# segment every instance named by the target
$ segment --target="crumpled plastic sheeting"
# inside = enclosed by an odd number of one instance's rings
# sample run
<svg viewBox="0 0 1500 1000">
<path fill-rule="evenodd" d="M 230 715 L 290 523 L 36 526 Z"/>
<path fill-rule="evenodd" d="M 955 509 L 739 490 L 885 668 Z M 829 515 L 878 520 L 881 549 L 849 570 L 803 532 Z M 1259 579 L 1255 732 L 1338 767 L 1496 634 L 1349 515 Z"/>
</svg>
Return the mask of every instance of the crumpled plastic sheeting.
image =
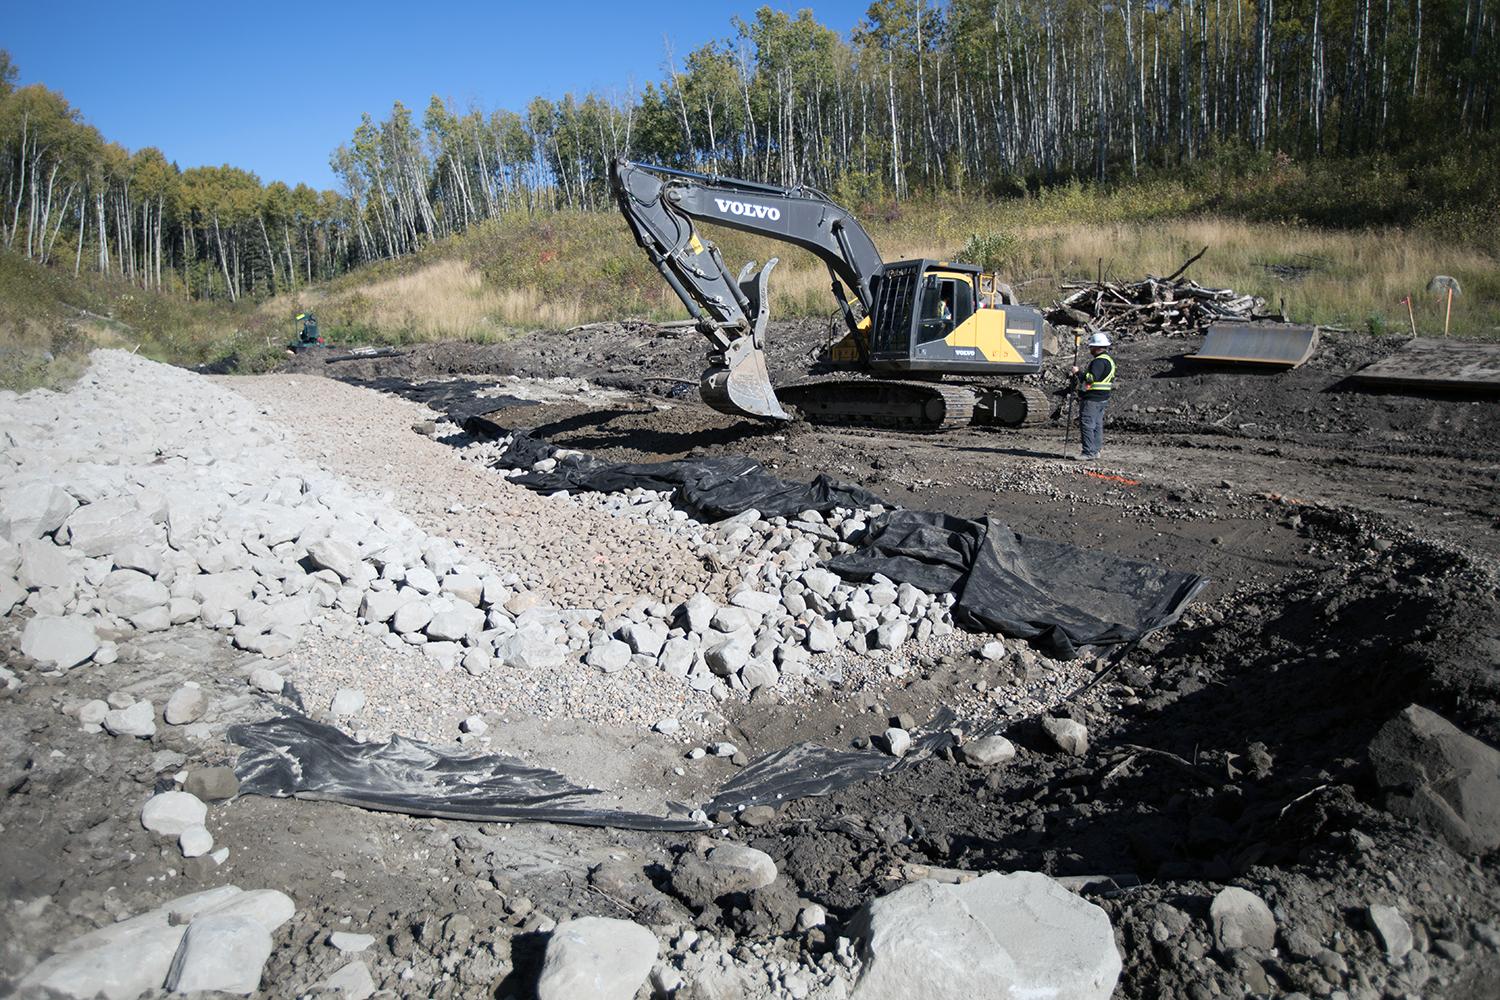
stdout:
<svg viewBox="0 0 1500 1000">
<path fill-rule="evenodd" d="M 563 457 L 552 472 L 530 472 L 511 481 L 539 492 L 621 492 L 635 488 L 671 492 L 684 507 L 714 521 L 754 508 L 764 517 L 793 516 L 810 509 L 825 513 L 836 507 L 863 508 L 882 501 L 877 495 L 821 474 L 809 483 L 794 483 L 769 474 L 757 461 L 742 457 L 688 459 L 649 463 L 611 464 L 584 455 Z M 505 468 L 529 468 L 541 459 L 553 457 L 557 448 L 522 431 L 514 431 L 511 442 L 496 464 Z M 469 418 L 464 427 L 472 433 L 493 436 L 499 428 L 484 418 Z"/>
<path fill-rule="evenodd" d="M 830 560 L 829 568 L 848 578 L 865 580 L 877 573 L 932 593 L 953 592 L 957 600 L 952 610 L 955 621 L 973 631 L 996 632 L 1028 642 L 1053 659 L 1074 659 L 1082 646 L 1129 643 L 1176 621 L 1209 580 L 1202 575 L 1166 569 L 1157 565 L 1022 534 L 991 517 L 971 520 L 938 513 L 896 510 L 874 519 L 859 550 Z"/>
<path fill-rule="evenodd" d="M 684 817 L 665 817 L 589 807 L 586 800 L 600 791 L 578 787 L 556 772 L 528 766 L 502 755 L 447 752 L 426 743 L 397 736 L 384 744 L 360 743 L 336 728 L 297 714 L 265 721 L 231 726 L 229 740 L 247 748 L 235 765 L 241 794 L 325 800 L 381 811 L 475 822 L 512 822 L 533 821 L 666 832 L 703 830 L 709 825 Z M 952 710 L 944 709 L 917 733 L 905 757 L 895 758 L 874 749 L 859 751 L 833 750 L 806 741 L 760 756 L 721 787 L 706 808 L 709 812 L 821 796 L 911 765 L 954 743 Z"/>
<path fill-rule="evenodd" d="M 704 809 L 710 814 L 720 810 L 734 811 L 756 804 L 776 804 L 795 799 L 827 795 L 851 785 L 906 768 L 957 742 L 951 730 L 956 715 L 946 707 L 919 732 L 914 732 L 911 746 L 903 757 L 897 758 L 874 749 L 858 751 L 830 749 L 811 742 L 801 742 L 764 755 L 753 761 L 722 786 Z"/>
<path fill-rule="evenodd" d="M 705 829 L 708 825 L 685 817 L 664 817 L 589 806 L 588 798 L 602 792 L 574 785 L 558 772 L 528 766 L 503 754 L 447 752 L 423 742 L 398 736 L 383 744 L 358 742 L 338 729 L 301 716 L 291 715 L 262 722 L 235 725 L 229 728 L 229 740 L 247 748 L 235 766 L 242 793 L 276 797 L 293 797 L 339 802 L 372 810 L 477 822 L 536 821 L 654 831 L 691 831 Z"/>
</svg>

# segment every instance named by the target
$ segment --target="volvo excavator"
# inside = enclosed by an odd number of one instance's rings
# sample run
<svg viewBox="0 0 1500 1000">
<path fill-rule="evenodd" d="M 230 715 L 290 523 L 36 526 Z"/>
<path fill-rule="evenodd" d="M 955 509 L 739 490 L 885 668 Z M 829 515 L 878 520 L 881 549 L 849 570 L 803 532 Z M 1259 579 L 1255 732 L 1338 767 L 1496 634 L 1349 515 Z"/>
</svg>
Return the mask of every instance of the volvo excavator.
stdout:
<svg viewBox="0 0 1500 1000">
<path fill-rule="evenodd" d="M 973 423 L 1015 427 L 1048 419 L 1049 398 L 1034 385 L 985 377 L 1035 375 L 1041 368 L 1045 320 L 1037 310 L 1017 303 L 1009 287 L 972 265 L 925 259 L 886 263 L 856 218 L 817 190 L 719 177 L 616 159 L 609 174 L 614 196 L 638 242 L 687 309 L 697 330 L 709 340 L 709 365 L 699 381 L 702 399 L 721 413 L 772 420 L 790 420 L 785 404 L 812 421 L 867 423 L 934 432 Z M 810 251 L 826 264 L 847 333 L 828 350 L 831 367 L 863 372 L 866 377 L 822 377 L 773 388 L 764 356 L 769 311 L 769 279 L 779 259 L 773 257 L 758 271 L 753 260 L 732 277 L 717 246 L 696 231 L 699 220 L 779 240 Z"/>
</svg>

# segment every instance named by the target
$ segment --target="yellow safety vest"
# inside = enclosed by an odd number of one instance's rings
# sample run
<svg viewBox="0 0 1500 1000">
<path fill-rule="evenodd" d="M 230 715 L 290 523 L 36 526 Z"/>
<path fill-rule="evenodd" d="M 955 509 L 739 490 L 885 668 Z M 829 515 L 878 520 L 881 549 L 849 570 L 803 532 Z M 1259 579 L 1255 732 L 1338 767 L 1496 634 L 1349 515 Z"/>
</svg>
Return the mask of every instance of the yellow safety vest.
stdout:
<svg viewBox="0 0 1500 1000">
<path fill-rule="evenodd" d="M 1095 391 L 1108 392 L 1113 390 L 1116 371 L 1116 365 L 1113 359 L 1107 354 L 1102 354 L 1090 360 L 1090 368 L 1093 360 L 1106 360 L 1109 365 L 1109 370 L 1103 379 L 1094 381 L 1091 373 L 1087 367 L 1083 372 L 1084 376 L 1082 390 L 1086 392 Z"/>
</svg>

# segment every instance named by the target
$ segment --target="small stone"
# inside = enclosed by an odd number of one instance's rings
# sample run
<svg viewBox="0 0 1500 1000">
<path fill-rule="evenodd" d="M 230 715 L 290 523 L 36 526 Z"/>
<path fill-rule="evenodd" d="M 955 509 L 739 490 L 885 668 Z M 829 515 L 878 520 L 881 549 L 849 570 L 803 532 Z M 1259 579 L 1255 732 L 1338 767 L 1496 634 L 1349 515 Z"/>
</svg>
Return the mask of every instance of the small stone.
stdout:
<svg viewBox="0 0 1500 1000">
<path fill-rule="evenodd" d="M 466 651 L 461 659 L 462 666 L 466 672 L 473 676 L 482 676 L 488 672 L 492 664 L 492 660 L 489 654 L 479 648 L 473 648 Z"/>
<path fill-rule="evenodd" d="M 778 674 L 774 666 L 768 661 L 764 659 L 751 659 L 740 669 L 740 679 L 747 690 L 754 691 L 764 687 L 774 687 L 778 679 Z"/>
<path fill-rule="evenodd" d="M 199 686 L 180 686 L 169 698 L 164 709 L 164 721 L 170 725 L 184 725 L 199 721 L 206 713 L 208 705 L 208 696 Z"/>
<path fill-rule="evenodd" d="M 737 818 L 740 824 L 749 827 L 760 827 L 772 822 L 777 816 L 775 807 L 763 804 L 750 806 L 740 812 Z"/>
<path fill-rule="evenodd" d="M 905 756 L 910 749 L 912 741 L 910 735 L 905 729 L 890 727 L 885 730 L 883 734 L 884 741 L 888 751 L 894 757 L 901 758 Z"/>
<path fill-rule="evenodd" d="M 426 634 L 431 639 L 439 641 L 463 641 L 475 637 L 485 628 L 485 613 L 473 605 L 458 603 L 455 607 L 434 614 L 426 628 Z"/>
<path fill-rule="evenodd" d="M 1046 717 L 1042 721 L 1043 729 L 1059 749 L 1068 754 L 1075 756 L 1082 756 L 1086 754 L 1089 746 L 1087 728 L 1073 719 L 1064 718 Z"/>
<path fill-rule="evenodd" d="M 800 909 L 797 918 L 797 929 L 803 932 L 826 925 L 827 917 L 825 908 L 821 904 L 811 903 Z"/>
<path fill-rule="evenodd" d="M 778 870 L 773 859 L 763 851 L 743 845 L 730 843 L 720 843 L 708 850 L 704 859 L 709 868 L 720 870 L 722 878 L 729 880 L 725 885 L 745 890 L 765 888 L 777 880 Z"/>
<path fill-rule="evenodd" d="M 263 692 L 273 694 L 280 693 L 284 685 L 284 678 L 271 669 L 264 667 L 258 667 L 249 674 L 249 682 L 252 687 Z"/>
<path fill-rule="evenodd" d="M 1412 950 L 1414 941 L 1413 933 L 1408 923 L 1394 907 L 1388 905 L 1372 904 L 1367 909 L 1368 920 L 1385 950 L 1388 959 L 1397 963 Z"/>
<path fill-rule="evenodd" d="M 174 790 L 160 793 L 149 798 L 141 810 L 141 824 L 148 830 L 163 836 L 178 837 L 187 829 L 204 825 L 207 813 L 207 806 L 193 794 Z"/>
<path fill-rule="evenodd" d="M 963 745 L 958 751 L 964 763 L 977 767 L 988 767 L 1006 763 L 1015 758 L 1017 752 L 1013 743 L 1003 736 L 993 735 L 977 739 Z"/>
<path fill-rule="evenodd" d="M 686 621 L 688 631 L 695 633 L 702 633 L 708 630 L 713 616 L 718 609 L 718 605 L 704 594 L 698 593 L 689 598 L 679 609 L 679 616 Z"/>
<path fill-rule="evenodd" d="M 340 994 L 343 1000 L 367 1000 L 376 992 L 376 986 L 367 966 L 363 961 L 356 960 L 347 964 L 330 976 L 322 985 L 322 989 L 335 991 Z"/>
<path fill-rule="evenodd" d="M 366 696 L 362 690 L 345 688 L 340 688 L 332 697 L 330 705 L 330 712 L 336 718 L 347 718 L 355 716 L 362 712 L 366 702 Z"/>
<path fill-rule="evenodd" d="M 375 943 L 375 938 L 369 934 L 336 931 L 329 933 L 328 944 L 340 951 L 350 953 L 363 951 L 371 947 Z"/>
<path fill-rule="evenodd" d="M 1260 897 L 1242 888 L 1229 886 L 1219 892 L 1211 903 L 1210 916 L 1213 925 L 1215 942 L 1221 950 L 1227 952 L 1243 948 L 1251 948 L 1269 952 L 1274 946 L 1276 933 L 1276 921 L 1269 908 Z"/>
<path fill-rule="evenodd" d="M 717 757 L 731 757 L 739 752 L 738 748 L 735 744 L 725 741 L 720 741 L 712 744 L 710 748 L 711 752 Z"/>
<path fill-rule="evenodd" d="M 126 708 L 113 710 L 107 713 L 102 721 L 103 728 L 112 735 L 148 738 L 155 735 L 156 729 L 154 706 L 148 701 L 139 701 Z"/>
<path fill-rule="evenodd" d="M 1002 659 L 1006 653 L 1006 649 L 1002 641 L 995 640 L 987 643 L 982 646 L 979 653 L 981 658 L 990 661 L 994 661 Z"/>
<path fill-rule="evenodd" d="M 728 677 L 738 672 L 749 660 L 749 651 L 743 643 L 735 639 L 731 639 L 713 646 L 705 652 L 704 659 L 711 672 L 720 677 Z"/>
<path fill-rule="evenodd" d="M 179 847 L 184 858 L 196 858 L 208 853 L 213 847 L 213 837 L 204 826 L 195 826 L 183 831 L 179 836 Z"/>
<path fill-rule="evenodd" d="M 196 767 L 190 770 L 183 784 L 184 791 L 204 801 L 223 801 L 233 798 L 239 791 L 239 782 L 233 769 L 226 766 Z"/>
<path fill-rule="evenodd" d="M 675 718 L 668 717 L 660 720 L 652 727 L 654 731 L 663 735 L 673 735 L 680 730 L 681 724 L 679 720 Z"/>
<path fill-rule="evenodd" d="M 403 605 L 394 612 L 391 622 L 393 630 L 400 634 L 411 634 L 419 632 L 426 628 L 433 618 L 432 608 L 423 601 L 413 601 Z"/>
<path fill-rule="evenodd" d="M 462 721 L 460 725 L 461 730 L 466 733 L 477 736 L 483 735 L 489 727 L 481 715 L 471 715 Z"/>
</svg>

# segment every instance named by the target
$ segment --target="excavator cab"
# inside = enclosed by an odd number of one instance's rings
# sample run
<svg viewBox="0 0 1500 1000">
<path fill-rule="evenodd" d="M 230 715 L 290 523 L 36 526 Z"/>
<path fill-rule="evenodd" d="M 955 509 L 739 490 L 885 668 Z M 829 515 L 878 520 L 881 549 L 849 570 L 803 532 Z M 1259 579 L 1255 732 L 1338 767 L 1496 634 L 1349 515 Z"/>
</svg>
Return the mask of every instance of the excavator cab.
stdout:
<svg viewBox="0 0 1500 1000">
<path fill-rule="evenodd" d="M 1043 317 L 1036 309 L 1002 302 L 991 284 L 983 286 L 979 267 L 925 259 L 887 264 L 872 284 L 874 302 L 869 364 L 876 371 L 1012 375 L 1033 374 L 1041 369 Z"/>
</svg>

